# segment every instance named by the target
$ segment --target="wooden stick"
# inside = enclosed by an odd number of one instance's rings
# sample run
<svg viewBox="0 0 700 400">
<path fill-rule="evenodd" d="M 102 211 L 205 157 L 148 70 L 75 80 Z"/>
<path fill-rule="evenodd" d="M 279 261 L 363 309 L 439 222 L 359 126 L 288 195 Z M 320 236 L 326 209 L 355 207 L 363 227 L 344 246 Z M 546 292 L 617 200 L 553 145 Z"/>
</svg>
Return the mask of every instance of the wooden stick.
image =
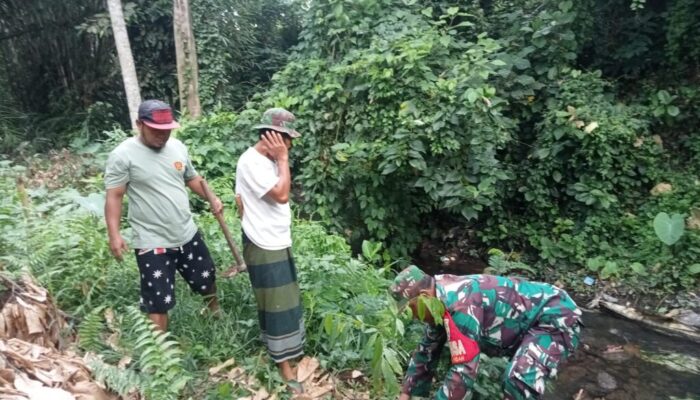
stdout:
<svg viewBox="0 0 700 400">
<path fill-rule="evenodd" d="M 674 334 L 696 342 L 700 343 L 700 330 L 690 326 L 675 322 L 668 322 L 663 320 L 657 319 L 643 315 L 635 309 L 621 305 L 604 301 L 600 301 L 601 307 L 613 313 L 626 318 L 629 319 L 640 322 L 648 326 L 657 331 L 668 334 Z"/>
<path fill-rule="evenodd" d="M 223 213 L 214 213 L 215 216 L 223 232 L 229 247 L 232 252 L 237 264 L 234 268 L 233 268 L 223 273 L 224 277 L 232 276 L 239 272 L 245 271 L 247 267 L 236 246 L 232 238 L 229 230 L 225 222 Z M 206 181 L 202 178 L 201 183 L 202 188 L 211 207 L 213 207 L 214 194 L 211 191 Z"/>
</svg>

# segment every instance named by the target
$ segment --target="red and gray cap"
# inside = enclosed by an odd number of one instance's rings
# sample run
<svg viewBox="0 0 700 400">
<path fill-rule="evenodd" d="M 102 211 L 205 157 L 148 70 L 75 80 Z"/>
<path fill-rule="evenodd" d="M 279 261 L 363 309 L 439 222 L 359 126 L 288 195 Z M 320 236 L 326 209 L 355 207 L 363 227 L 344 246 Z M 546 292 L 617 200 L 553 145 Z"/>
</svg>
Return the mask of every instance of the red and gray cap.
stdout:
<svg viewBox="0 0 700 400">
<path fill-rule="evenodd" d="M 257 130 L 266 129 L 275 131 L 289 135 L 292 138 L 298 138 L 302 135 L 295 130 L 295 116 L 290 112 L 282 108 L 271 108 L 264 113 L 259 124 L 252 128 Z"/>
<path fill-rule="evenodd" d="M 171 107 L 165 102 L 158 100 L 147 100 L 142 102 L 138 110 L 138 119 L 151 128 L 162 130 L 172 130 L 180 127 L 179 123 L 174 120 Z"/>
</svg>

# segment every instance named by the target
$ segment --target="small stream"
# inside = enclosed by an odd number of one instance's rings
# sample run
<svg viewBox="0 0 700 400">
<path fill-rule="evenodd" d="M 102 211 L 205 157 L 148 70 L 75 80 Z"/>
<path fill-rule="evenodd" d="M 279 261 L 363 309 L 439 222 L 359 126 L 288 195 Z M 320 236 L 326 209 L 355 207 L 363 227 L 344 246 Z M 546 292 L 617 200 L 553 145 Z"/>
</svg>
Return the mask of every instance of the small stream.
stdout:
<svg viewBox="0 0 700 400">
<path fill-rule="evenodd" d="M 681 399 L 700 399 L 700 344 L 690 341 L 658 333 L 636 322 L 618 318 L 605 312 L 585 312 L 582 345 L 574 356 L 561 369 L 553 389 L 544 398 L 548 400 L 573 400 L 582 388 L 580 400 L 591 399 L 622 400 Z"/>
<path fill-rule="evenodd" d="M 659 333 L 637 322 L 623 319 L 603 311 L 585 311 L 583 316 L 585 327 L 582 332 L 582 343 L 575 355 L 560 368 L 559 375 L 545 396 L 544 400 L 650 400 L 654 399 L 689 400 L 700 400 L 700 344 L 687 340 Z M 486 266 L 481 260 L 465 258 L 455 255 L 443 255 L 441 260 L 431 251 L 419 255 L 414 261 L 430 274 L 450 274 L 463 275 L 481 273 Z"/>
</svg>

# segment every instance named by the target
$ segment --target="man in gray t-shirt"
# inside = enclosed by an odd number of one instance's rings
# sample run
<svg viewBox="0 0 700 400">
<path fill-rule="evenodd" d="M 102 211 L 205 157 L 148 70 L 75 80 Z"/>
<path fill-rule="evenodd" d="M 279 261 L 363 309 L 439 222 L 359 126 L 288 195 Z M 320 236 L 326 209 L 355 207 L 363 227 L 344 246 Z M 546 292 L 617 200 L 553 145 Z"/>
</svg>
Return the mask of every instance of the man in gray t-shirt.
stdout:
<svg viewBox="0 0 700 400">
<path fill-rule="evenodd" d="M 193 168 L 186 148 L 182 142 L 170 136 L 171 130 L 180 126 L 173 118 L 170 106 L 159 100 L 146 100 L 139 106 L 137 125 L 140 135 L 125 140 L 110 153 L 105 170 L 106 201 L 105 214 L 111 251 L 118 260 L 122 260 L 122 253 L 128 248 L 120 232 L 120 221 L 123 198 L 125 194 L 129 197 L 128 220 L 133 231 L 132 246 L 135 250 L 141 278 L 141 290 L 140 307 L 161 330 L 167 330 L 168 312 L 175 304 L 174 282 L 176 269 L 187 282 L 192 290 L 205 296 L 209 309 L 215 312 L 219 310 L 216 295 L 215 268 L 207 248 L 199 234 L 192 218 L 186 187 L 206 199 L 201 183 L 202 179 Z M 213 203 L 213 213 L 222 212 L 222 203 L 217 197 Z"/>
</svg>

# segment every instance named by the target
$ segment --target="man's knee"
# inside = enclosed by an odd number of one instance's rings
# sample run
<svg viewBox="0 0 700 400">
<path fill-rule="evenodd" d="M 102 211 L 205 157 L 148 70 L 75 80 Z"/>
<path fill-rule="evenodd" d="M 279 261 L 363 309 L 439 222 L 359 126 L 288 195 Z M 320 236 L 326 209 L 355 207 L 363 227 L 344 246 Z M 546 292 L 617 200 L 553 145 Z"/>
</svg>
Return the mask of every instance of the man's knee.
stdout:
<svg viewBox="0 0 700 400">
<path fill-rule="evenodd" d="M 556 370 L 561 358 L 563 347 L 547 335 L 538 335 L 523 343 L 513 358 L 505 374 L 503 387 L 507 399 L 539 399 L 544 393 L 547 380 L 556 375 Z"/>
<path fill-rule="evenodd" d="M 530 388 L 511 373 L 506 375 L 503 384 L 503 392 L 505 400 L 514 400 L 533 399 L 537 399 L 539 395 L 537 392 L 533 392 Z"/>
</svg>

